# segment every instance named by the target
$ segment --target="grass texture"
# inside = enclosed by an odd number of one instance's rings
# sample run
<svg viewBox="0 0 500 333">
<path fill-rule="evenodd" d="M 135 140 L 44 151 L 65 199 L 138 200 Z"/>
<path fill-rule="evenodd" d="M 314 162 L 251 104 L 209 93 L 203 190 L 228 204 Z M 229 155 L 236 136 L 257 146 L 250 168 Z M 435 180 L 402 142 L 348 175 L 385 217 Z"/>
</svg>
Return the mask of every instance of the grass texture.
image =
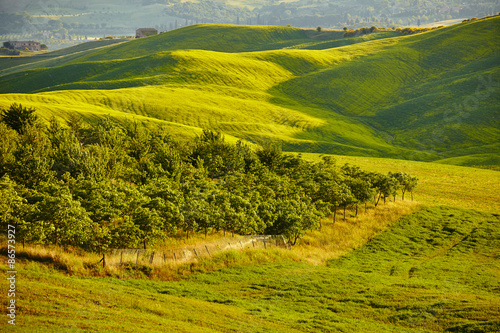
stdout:
<svg viewBox="0 0 500 333">
<path fill-rule="evenodd" d="M 151 280 L 87 277 L 67 277 L 58 270 L 35 262 L 20 263 L 17 285 L 18 322 L 13 331 L 22 331 L 29 327 L 36 327 L 39 332 L 65 331 L 82 332 L 86 331 L 129 332 L 164 331 L 191 332 L 227 332 L 234 331 L 257 332 L 306 332 L 329 331 L 399 332 L 468 331 L 494 332 L 499 329 L 500 301 L 498 294 L 500 263 L 498 259 L 499 221 L 496 215 L 440 206 L 423 209 L 402 218 L 362 247 L 338 259 L 331 259 L 326 266 L 313 266 L 276 252 L 276 260 L 271 260 L 260 251 L 231 251 L 211 260 L 228 263 L 233 262 L 248 263 L 204 273 L 204 261 L 185 266 L 188 275 L 179 281 L 164 282 Z M 329 241 L 334 244 L 339 240 L 333 237 Z"/>
<path fill-rule="evenodd" d="M 220 129 L 227 134 L 253 142 L 272 140 L 282 141 L 286 150 L 365 156 L 398 158 L 466 165 L 497 165 L 500 136 L 498 118 L 500 80 L 499 47 L 494 38 L 500 31 L 500 19 L 495 17 L 447 27 L 416 35 L 397 37 L 391 32 L 380 32 L 368 36 L 345 39 L 333 34 L 326 40 L 313 32 L 287 27 L 212 25 L 196 25 L 151 37 L 99 48 L 78 49 L 47 60 L 13 67 L 0 63 L 0 107 L 7 107 L 13 101 L 36 107 L 46 120 L 53 115 L 62 118 L 75 111 L 88 120 L 105 113 L 118 118 L 134 117 L 146 123 L 161 123 L 172 128 L 174 133 L 181 135 L 207 127 Z"/>
</svg>

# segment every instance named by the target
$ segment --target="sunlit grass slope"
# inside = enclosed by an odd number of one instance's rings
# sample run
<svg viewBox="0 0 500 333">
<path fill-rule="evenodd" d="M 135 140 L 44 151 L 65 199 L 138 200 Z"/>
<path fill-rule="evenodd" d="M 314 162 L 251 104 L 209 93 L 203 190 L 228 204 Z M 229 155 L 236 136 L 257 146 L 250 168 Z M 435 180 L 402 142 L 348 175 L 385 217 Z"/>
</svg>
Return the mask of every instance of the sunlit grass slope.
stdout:
<svg viewBox="0 0 500 333">
<path fill-rule="evenodd" d="M 129 119 L 148 124 L 166 125 L 176 134 L 182 136 L 193 135 L 205 128 L 218 128 L 229 134 L 246 139 L 261 137 L 278 137 L 290 140 L 300 131 L 322 124 L 322 120 L 311 117 L 292 110 L 268 104 L 269 95 L 257 92 L 240 91 L 242 96 L 238 96 L 236 90 L 228 90 L 226 95 L 217 88 L 213 90 L 184 87 L 150 87 L 113 90 L 76 90 L 35 94 L 3 94 L 0 105 L 7 106 L 15 102 L 20 102 L 27 106 L 35 106 L 47 120 L 53 115 L 62 119 L 67 119 L 69 114 L 77 113 L 91 121 L 95 118 L 108 115 L 119 120 Z"/>
<path fill-rule="evenodd" d="M 121 113 L 139 115 L 150 119 L 199 129 L 208 125 L 231 135 L 254 141 L 270 139 L 283 141 L 286 150 L 397 158 L 475 165 L 493 165 L 500 150 L 499 95 L 500 85 L 500 47 L 494 37 L 500 33 L 500 18 L 496 17 L 404 37 L 394 37 L 392 32 L 380 33 L 379 37 L 361 37 L 355 40 L 326 41 L 312 38 L 311 32 L 288 27 L 253 27 L 222 25 L 199 25 L 125 43 L 84 54 L 56 67 L 22 71 L 0 76 L 0 106 L 6 106 L 14 100 L 39 108 L 46 119 L 55 107 L 45 101 L 48 95 L 66 101 L 66 111 L 77 110 L 90 116 L 106 112 L 117 116 Z M 116 102 L 109 101 L 104 107 L 100 99 L 102 94 L 111 96 Z M 338 47 L 340 42 L 355 43 L 362 38 L 364 42 Z M 333 47 L 319 50 L 291 48 L 318 48 Z"/>
<path fill-rule="evenodd" d="M 61 331 L 140 332 L 164 331 L 173 332 L 376 332 L 496 332 L 500 328 L 499 287 L 500 262 L 498 256 L 499 216 L 445 207 L 436 207 L 422 210 L 400 219 L 389 229 L 374 238 L 365 246 L 339 259 L 331 260 L 327 267 L 283 260 L 253 265 L 225 268 L 209 273 L 192 274 L 203 269 L 203 262 L 185 266 L 189 275 L 182 280 L 167 282 L 110 278 L 88 278 L 68 277 L 39 263 L 19 263 L 17 287 L 18 323 L 11 331 L 23 331 L 29 327 L 36 327 L 39 332 Z M 226 261 L 242 260 L 244 256 L 260 257 L 263 253 L 231 251 L 223 256 Z"/>
<path fill-rule="evenodd" d="M 309 41 L 305 31 L 301 29 L 289 27 L 249 26 L 241 26 L 217 24 L 203 24 L 190 26 L 155 36 L 141 39 L 104 51 L 88 56 L 81 60 L 109 60 L 130 58 L 143 56 L 158 52 L 185 49 L 194 49 L 224 52 L 245 52 L 280 49 Z"/>
<path fill-rule="evenodd" d="M 197 50 L 184 50 L 158 53 L 153 55 L 133 59 L 77 63 L 54 68 L 43 69 L 27 72 L 30 80 L 22 80 L 24 73 L 16 73 L 3 78 L 5 91 L 35 92 L 46 90 L 62 90 L 61 92 L 30 94 L 5 94 L 0 96 L 0 104 L 6 107 L 15 101 L 36 107 L 47 119 L 52 112 L 61 117 L 67 111 L 74 110 L 87 115 L 108 113 L 113 116 L 118 116 L 120 112 L 201 128 L 219 128 L 229 134 L 254 141 L 271 138 L 298 145 L 304 144 L 315 145 L 307 139 L 296 140 L 298 134 L 324 124 L 323 120 L 306 114 L 299 109 L 290 108 L 288 99 L 281 103 L 276 103 L 269 90 L 280 83 L 299 75 L 351 60 L 366 55 L 362 50 L 346 51 L 333 49 L 324 51 L 298 50 L 282 50 L 235 54 Z M 378 150 L 398 156 L 402 152 L 377 138 L 373 130 L 348 117 L 337 115 L 337 151 L 356 152 L 363 155 L 378 154 Z M 106 101 L 102 103 L 103 95 L 107 96 Z"/>
<path fill-rule="evenodd" d="M 476 210 L 491 213 L 500 213 L 500 171 L 436 163 L 421 162 L 396 159 L 349 156 L 342 156 L 334 155 L 338 165 L 350 164 L 359 166 L 363 169 L 372 172 L 379 172 L 384 174 L 401 170 L 417 177 L 419 182 L 414 194 L 415 201 L 426 206 L 444 205 L 459 208 Z M 318 161 L 322 158 L 320 154 L 303 153 L 303 157 L 312 161 Z M 405 200 L 411 199 L 407 194 Z"/>
<path fill-rule="evenodd" d="M 111 40 L 101 40 L 88 42 L 50 52 L 39 54 L 33 56 L 13 57 L 0 57 L 0 76 L 9 74 L 30 69 L 42 68 L 59 66 L 84 56 L 89 53 L 92 53 L 99 49 L 108 47 L 115 44 L 124 42 L 124 40 L 118 39 Z"/>
<path fill-rule="evenodd" d="M 427 159 L 431 156 L 453 157 L 479 153 L 486 154 L 499 154 L 500 124 L 499 112 L 500 100 L 500 44 L 496 43 L 494 36 L 500 34 L 500 17 L 462 24 L 417 35 L 397 38 L 397 42 L 389 47 L 380 49 L 376 54 L 366 56 L 286 81 L 274 90 L 308 106 L 315 105 L 320 112 L 312 115 L 327 120 L 331 114 L 340 114 L 353 117 L 377 129 L 379 133 L 385 133 L 387 141 L 397 146 L 419 150 L 426 153 L 413 159 Z M 301 135 L 311 139 L 316 131 L 318 140 L 322 136 L 327 137 L 331 128 L 336 128 L 335 123 Z M 360 44 L 365 51 L 384 41 L 376 41 Z"/>
</svg>

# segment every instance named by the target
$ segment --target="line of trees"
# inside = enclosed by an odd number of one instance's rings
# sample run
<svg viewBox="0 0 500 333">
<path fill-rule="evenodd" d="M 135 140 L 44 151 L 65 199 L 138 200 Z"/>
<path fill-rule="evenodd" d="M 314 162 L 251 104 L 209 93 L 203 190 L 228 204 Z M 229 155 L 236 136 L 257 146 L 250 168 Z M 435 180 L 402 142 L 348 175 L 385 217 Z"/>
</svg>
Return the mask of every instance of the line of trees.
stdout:
<svg viewBox="0 0 500 333">
<path fill-rule="evenodd" d="M 321 219 L 332 215 L 336 218 L 337 210 L 356 207 L 372 202 L 376 205 L 397 193 L 411 193 L 417 184 L 417 178 L 401 172 L 384 175 L 364 171 L 353 165 L 337 166 L 333 158 L 326 156 L 318 163 L 307 162 L 299 155 L 284 154 L 278 144 L 269 144 L 254 150 L 241 142 L 234 144 L 227 143 L 220 132 L 207 130 L 193 140 L 186 142 L 175 141 L 164 128 L 149 129 L 134 122 L 118 123 L 107 117 L 89 125 L 76 116 L 71 116 L 64 126 L 53 118 L 47 126 L 41 125 L 33 108 L 26 108 L 19 104 L 14 104 L 0 114 L 0 224 L 15 224 L 19 240 L 41 243 L 77 246 L 92 251 L 102 251 L 108 248 L 132 248 L 154 244 L 177 232 L 184 232 L 187 238 L 191 233 L 218 230 L 241 234 L 283 234 L 294 245 L 306 230 L 318 228 Z"/>
<path fill-rule="evenodd" d="M 369 28 L 367 27 L 363 27 L 356 29 L 349 29 L 346 27 L 344 27 L 344 32 L 343 37 L 354 37 L 382 31 L 395 31 L 403 35 L 407 35 L 425 32 L 433 30 L 444 27 L 444 26 L 433 27 L 429 28 L 413 28 L 409 27 L 405 28 L 395 28 L 391 29 L 387 28 L 373 26 Z"/>
</svg>

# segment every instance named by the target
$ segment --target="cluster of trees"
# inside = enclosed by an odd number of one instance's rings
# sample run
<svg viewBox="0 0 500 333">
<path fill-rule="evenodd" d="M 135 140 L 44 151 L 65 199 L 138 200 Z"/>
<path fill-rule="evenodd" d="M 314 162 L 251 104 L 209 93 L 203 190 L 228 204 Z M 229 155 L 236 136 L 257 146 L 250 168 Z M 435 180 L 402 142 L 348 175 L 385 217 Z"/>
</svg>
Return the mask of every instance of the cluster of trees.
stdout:
<svg viewBox="0 0 500 333">
<path fill-rule="evenodd" d="M 8 48 L 6 47 L 1 47 L 0 50 L 0 54 L 5 55 L 20 55 L 20 50 Z"/>
<path fill-rule="evenodd" d="M 186 26 L 188 19 L 194 22 L 198 23 L 202 22 L 207 23 L 239 23 L 244 24 L 248 23 L 248 19 L 254 17 L 254 14 L 246 8 L 240 8 L 228 5 L 222 2 L 214 1 L 192 2 L 181 2 L 166 6 L 164 10 L 165 14 L 172 16 L 186 19 Z"/>
<path fill-rule="evenodd" d="M 351 37 L 368 34 L 380 31 L 391 31 L 391 29 L 384 28 L 373 26 L 369 28 L 367 27 L 362 27 L 358 29 L 349 29 L 346 27 L 344 27 L 344 32 L 343 37 Z"/>
<path fill-rule="evenodd" d="M 425 32 L 436 29 L 444 27 L 445 26 L 437 26 L 439 27 L 423 28 L 414 28 L 408 27 L 403 29 L 401 28 L 397 28 L 396 31 L 404 35 L 408 35 Z"/>
<path fill-rule="evenodd" d="M 476 16 L 480 17 L 497 13 L 500 8 L 494 0 L 488 0 L 478 1 L 473 4 L 466 4 L 458 0 L 448 0 L 437 3 L 433 2 L 398 0 L 389 1 L 385 0 L 367 2 L 363 0 L 356 0 L 348 2 L 324 0 L 298 0 L 293 2 L 283 1 L 267 1 L 255 2 L 252 10 L 235 6 L 233 1 L 221 3 L 216 1 L 202 2 L 191 1 L 174 3 L 173 1 L 169 2 L 165 8 L 165 12 L 172 16 L 199 22 L 232 23 L 267 25 L 290 25 L 300 27 L 313 27 L 320 26 L 334 28 L 340 28 L 344 26 L 351 28 L 358 28 L 366 24 L 392 26 L 417 25 L 470 16 Z"/>
<path fill-rule="evenodd" d="M 413 28 L 409 27 L 405 28 L 394 28 L 392 29 L 373 26 L 369 28 L 368 27 L 364 27 L 357 29 L 349 29 L 346 27 L 344 27 L 344 32 L 343 37 L 353 37 L 372 33 L 382 31 L 395 31 L 403 35 L 407 35 L 425 32 L 443 27 L 445 26 L 426 28 Z"/>
<path fill-rule="evenodd" d="M 14 46 L 11 42 L 7 41 L 9 42 L 3 42 L 3 46 L 4 47 L 0 48 L 0 54 L 13 55 L 19 55 L 20 53 L 20 51 L 14 47 Z M 48 48 L 46 44 L 41 44 L 40 46 L 41 50 L 47 50 Z M 29 51 L 29 49 L 25 49 L 24 51 Z"/>
<path fill-rule="evenodd" d="M 214 230 L 243 234 L 283 234 L 293 245 L 306 230 L 319 227 L 320 219 L 332 215 L 335 220 L 337 210 L 356 207 L 372 202 L 376 205 L 383 199 L 413 191 L 418 182 L 416 178 L 402 172 L 386 174 L 370 173 L 352 165 L 337 166 L 332 157 L 324 157 L 320 163 L 309 162 L 296 155 L 284 154 L 277 144 L 270 144 L 255 150 L 240 142 L 233 144 L 226 142 L 222 134 L 216 131 L 206 130 L 195 139 L 187 142 L 177 142 L 163 128 L 150 129 L 133 122 L 118 123 L 107 117 L 87 126 L 78 116 L 71 117 L 64 127 L 53 118 L 47 126 L 40 125 L 34 109 L 14 104 L 0 114 L 0 224 L 16 224 L 18 240 L 34 242 L 77 246 L 92 251 L 102 251 L 108 248 L 130 248 L 152 244 L 178 232 L 189 234 Z"/>
</svg>

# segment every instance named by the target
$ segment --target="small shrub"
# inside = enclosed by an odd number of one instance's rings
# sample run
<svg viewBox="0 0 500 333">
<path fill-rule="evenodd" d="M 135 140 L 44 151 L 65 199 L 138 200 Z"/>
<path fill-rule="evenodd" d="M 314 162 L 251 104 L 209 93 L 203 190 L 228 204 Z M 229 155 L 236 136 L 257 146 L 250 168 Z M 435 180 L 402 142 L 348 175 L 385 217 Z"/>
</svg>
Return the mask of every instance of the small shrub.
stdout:
<svg viewBox="0 0 500 333">
<path fill-rule="evenodd" d="M 15 49 L 11 49 L 3 47 L 1 48 L 0 49 L 0 54 L 7 55 L 16 55 L 16 56 L 20 54 L 20 51 Z"/>
</svg>

